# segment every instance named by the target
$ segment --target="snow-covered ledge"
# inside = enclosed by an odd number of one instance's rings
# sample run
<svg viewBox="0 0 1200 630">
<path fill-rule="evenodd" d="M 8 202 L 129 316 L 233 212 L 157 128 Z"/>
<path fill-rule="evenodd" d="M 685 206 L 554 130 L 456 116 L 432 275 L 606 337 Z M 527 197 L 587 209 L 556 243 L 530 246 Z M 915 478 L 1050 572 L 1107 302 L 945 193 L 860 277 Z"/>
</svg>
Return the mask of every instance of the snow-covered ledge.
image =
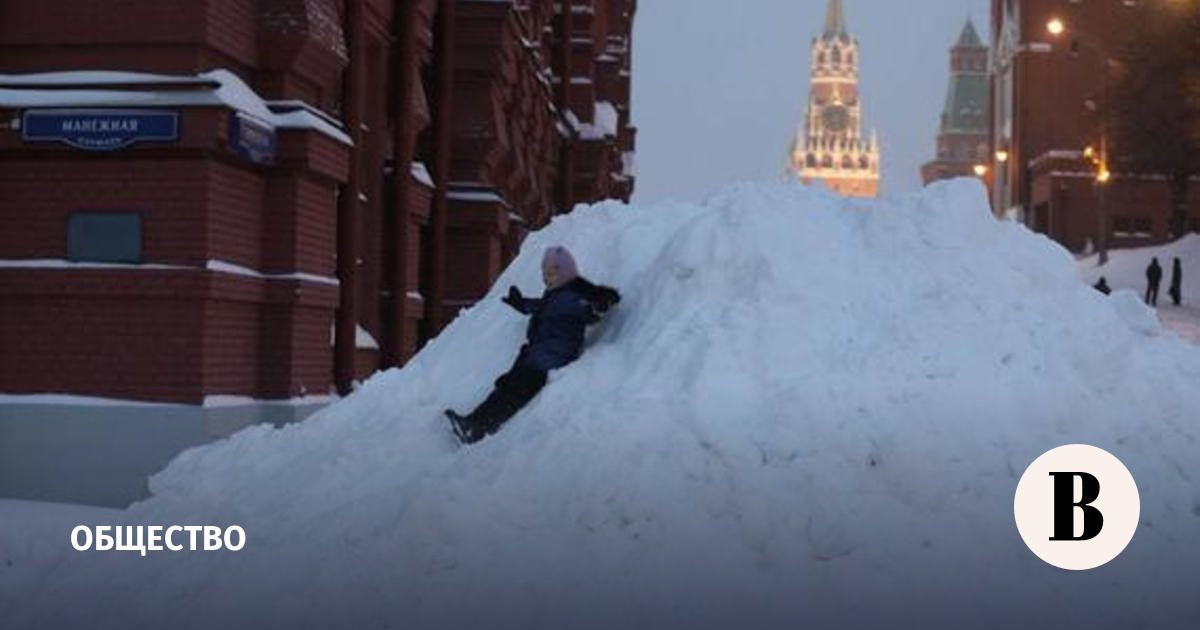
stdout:
<svg viewBox="0 0 1200 630">
<path fill-rule="evenodd" d="M 302 129 L 314 131 L 348 146 L 353 146 L 352 140 L 333 119 L 300 101 L 267 101 L 262 98 L 233 72 L 222 68 L 194 75 L 166 75 L 119 71 L 94 70 L 23 74 L 0 74 L 0 108 L 86 107 L 90 106 L 129 107 L 223 106 L 253 118 L 275 129 Z"/>
</svg>

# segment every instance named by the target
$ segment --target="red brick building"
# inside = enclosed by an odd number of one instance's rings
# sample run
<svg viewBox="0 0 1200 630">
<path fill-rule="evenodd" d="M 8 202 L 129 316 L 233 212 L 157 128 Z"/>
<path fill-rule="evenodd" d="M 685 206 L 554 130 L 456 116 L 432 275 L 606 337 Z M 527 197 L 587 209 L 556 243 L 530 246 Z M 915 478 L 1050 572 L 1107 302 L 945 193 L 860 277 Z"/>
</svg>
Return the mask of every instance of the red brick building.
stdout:
<svg viewBox="0 0 1200 630">
<path fill-rule="evenodd" d="M 636 135 L 630 120 L 630 39 L 636 0 L 197 0 L 181 3 L 141 0 L 124 2 L 11 0 L 0 4 L 0 394 L 20 406 L 23 395 L 52 393 L 181 404 L 200 414 L 205 436 L 228 433 L 250 416 L 274 421 L 301 411 L 244 414 L 231 423 L 217 418 L 229 399 L 251 405 L 301 398 L 315 402 L 378 368 L 400 365 L 463 307 L 481 296 L 515 254 L 524 235 L 578 203 L 630 196 L 634 182 L 626 168 Z"/>
<path fill-rule="evenodd" d="M 1167 180 L 1160 174 L 1111 171 L 1104 182 L 1108 155 L 1121 149 L 1109 143 L 1105 115 L 1105 100 L 1117 69 L 1114 54 L 1144 12 L 1153 8 L 1148 3 L 1113 0 L 1081 2 L 1070 0 L 993 0 L 991 37 L 994 44 L 991 64 L 992 100 L 992 202 L 997 214 L 1016 218 L 1074 251 L 1082 251 L 1104 238 L 1110 247 L 1131 247 L 1161 242 L 1168 238 L 1169 192 Z M 1191 210 L 1189 227 L 1200 232 L 1200 181 L 1193 181 L 1189 195 Z M 1062 28 L 1056 36 L 1047 27 L 1054 18 Z"/>
</svg>

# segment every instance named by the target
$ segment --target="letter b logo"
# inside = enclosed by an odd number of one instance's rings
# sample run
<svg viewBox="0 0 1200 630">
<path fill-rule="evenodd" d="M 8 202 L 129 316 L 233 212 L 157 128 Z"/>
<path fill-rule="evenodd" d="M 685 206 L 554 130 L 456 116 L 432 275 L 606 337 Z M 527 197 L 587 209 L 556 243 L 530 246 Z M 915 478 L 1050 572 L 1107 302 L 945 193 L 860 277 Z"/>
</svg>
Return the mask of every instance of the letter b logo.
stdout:
<svg viewBox="0 0 1200 630">
<path fill-rule="evenodd" d="M 1132 539 L 1140 516 L 1140 500 L 1136 484 L 1128 470 L 1118 459 L 1106 451 L 1089 445 L 1073 444 L 1053 449 L 1038 457 L 1026 470 L 1017 486 L 1014 502 L 1014 515 L 1021 537 L 1033 552 L 1049 564 L 1065 569 L 1082 570 L 1101 566 L 1119 555 Z"/>
<path fill-rule="evenodd" d="M 1103 515 L 1099 510 L 1090 504 L 1098 498 L 1100 486 L 1098 480 L 1095 476 L 1085 472 L 1050 472 L 1049 475 L 1054 478 L 1053 486 L 1054 490 L 1054 533 L 1050 540 L 1090 540 L 1099 534 L 1103 526 Z M 1083 509 L 1083 532 L 1078 536 L 1074 536 L 1074 511 L 1076 507 Z M 1081 480 L 1081 497 L 1078 502 L 1074 502 L 1074 480 L 1077 478 Z"/>
</svg>

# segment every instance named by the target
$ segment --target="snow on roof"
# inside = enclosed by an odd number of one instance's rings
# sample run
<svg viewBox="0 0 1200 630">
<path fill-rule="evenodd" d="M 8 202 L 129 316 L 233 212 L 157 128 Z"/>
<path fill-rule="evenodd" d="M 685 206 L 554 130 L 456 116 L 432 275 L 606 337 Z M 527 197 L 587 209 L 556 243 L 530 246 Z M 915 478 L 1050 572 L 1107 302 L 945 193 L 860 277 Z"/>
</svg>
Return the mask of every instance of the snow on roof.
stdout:
<svg viewBox="0 0 1200 630">
<path fill-rule="evenodd" d="M 1084 152 L 1079 150 L 1071 150 L 1056 149 L 1047 151 L 1036 157 L 1028 160 L 1027 165 L 1031 168 L 1035 168 L 1044 161 L 1057 159 L 1068 160 L 1082 159 L 1084 156 Z"/>
<path fill-rule="evenodd" d="M 509 208 L 509 203 L 495 191 L 491 190 L 458 190 L 452 189 L 447 192 L 447 198 L 462 201 L 475 202 L 498 203 Z"/>
<path fill-rule="evenodd" d="M 622 165 L 622 174 L 626 176 L 636 176 L 636 156 L 635 152 L 629 151 L 621 153 Z"/>
<path fill-rule="evenodd" d="M 619 120 L 619 114 L 611 102 L 605 101 L 596 101 L 594 107 L 594 122 L 590 124 L 585 123 L 580 125 L 579 133 L 582 139 L 600 139 L 606 137 L 616 137 Z"/>
<path fill-rule="evenodd" d="M 305 104 L 292 101 L 271 102 L 264 100 L 234 73 L 224 69 L 217 69 L 195 75 L 178 76 L 116 71 L 75 71 L 29 74 L 0 74 L 0 107 L 15 108 L 58 107 L 160 107 L 223 106 L 250 116 L 274 128 L 303 129 L 315 131 L 346 145 L 353 145 L 349 136 L 328 117 L 316 114 L 315 110 Z"/>
<path fill-rule="evenodd" d="M 271 280 L 297 280 L 336 286 L 340 283 L 338 278 L 302 272 L 278 273 L 265 273 L 240 265 L 217 259 L 208 259 L 203 267 L 185 265 L 152 263 L 117 263 L 72 261 L 64 259 L 0 259 L 0 269 L 64 269 L 68 270 L 89 269 L 102 269 L 118 271 L 174 270 L 193 271 L 202 269 L 215 272 Z"/>
<path fill-rule="evenodd" d="M 358 349 L 379 349 L 378 343 L 371 333 L 364 328 L 361 324 L 356 326 L 355 339 L 355 347 Z M 336 322 L 330 324 L 330 346 L 334 345 L 336 337 Z"/>
<path fill-rule="evenodd" d="M 595 114 L 594 119 L 596 124 L 605 135 L 616 136 L 619 119 L 619 115 L 616 109 L 611 102 L 605 101 L 597 101 L 594 106 Z"/>
<path fill-rule="evenodd" d="M 429 172 L 426 166 L 423 162 L 416 161 L 412 162 L 410 171 L 414 179 L 420 183 L 430 188 L 434 188 L 435 185 Z"/>
<path fill-rule="evenodd" d="M 581 129 L 581 123 L 572 109 L 566 109 L 564 113 L 564 117 L 567 123 L 571 128 L 572 130 L 577 131 Z"/>
<path fill-rule="evenodd" d="M 196 85 L 213 85 L 219 83 L 213 79 L 199 75 L 168 75 L 123 71 L 93 70 L 76 70 L 55 72 L 19 74 L 0 74 L 0 87 L 51 87 L 55 88 L 70 87 L 111 87 L 129 85 L 191 84 Z"/>
</svg>

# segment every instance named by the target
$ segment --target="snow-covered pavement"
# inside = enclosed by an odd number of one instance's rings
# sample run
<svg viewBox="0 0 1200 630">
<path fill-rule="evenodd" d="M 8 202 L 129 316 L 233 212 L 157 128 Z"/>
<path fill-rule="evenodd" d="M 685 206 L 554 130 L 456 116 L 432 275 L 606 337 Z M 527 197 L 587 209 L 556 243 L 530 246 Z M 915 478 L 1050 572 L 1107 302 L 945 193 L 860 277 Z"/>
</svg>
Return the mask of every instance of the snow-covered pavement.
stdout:
<svg viewBox="0 0 1200 630">
<path fill-rule="evenodd" d="M 1082 258 L 1077 261 L 1080 278 L 1092 285 L 1103 275 L 1113 289 L 1128 289 L 1142 296 L 1146 289 L 1145 271 L 1152 258 L 1157 257 L 1164 273 L 1156 310 L 1159 318 L 1165 326 L 1183 338 L 1193 343 L 1200 344 L 1200 234 L 1191 234 L 1169 244 L 1140 248 L 1113 250 L 1109 252 L 1109 259 L 1104 267 L 1097 267 L 1097 255 Z M 1172 272 L 1172 260 L 1176 257 L 1180 258 L 1183 271 L 1182 295 L 1183 300 L 1180 306 L 1175 306 L 1167 294 Z"/>
<path fill-rule="evenodd" d="M 1195 344 L 1200 344 L 1200 307 L 1182 305 L 1178 307 L 1160 304 L 1157 310 L 1158 316 L 1165 326 L 1183 338 Z"/>
<path fill-rule="evenodd" d="M 0 499 L 0 618 L 25 604 L 21 596 L 27 593 L 30 584 L 42 583 L 58 564 L 67 558 L 66 550 L 70 550 L 70 535 L 73 528 L 80 524 L 107 523 L 123 518 L 122 511 L 108 508 L 10 499 Z"/>
</svg>

